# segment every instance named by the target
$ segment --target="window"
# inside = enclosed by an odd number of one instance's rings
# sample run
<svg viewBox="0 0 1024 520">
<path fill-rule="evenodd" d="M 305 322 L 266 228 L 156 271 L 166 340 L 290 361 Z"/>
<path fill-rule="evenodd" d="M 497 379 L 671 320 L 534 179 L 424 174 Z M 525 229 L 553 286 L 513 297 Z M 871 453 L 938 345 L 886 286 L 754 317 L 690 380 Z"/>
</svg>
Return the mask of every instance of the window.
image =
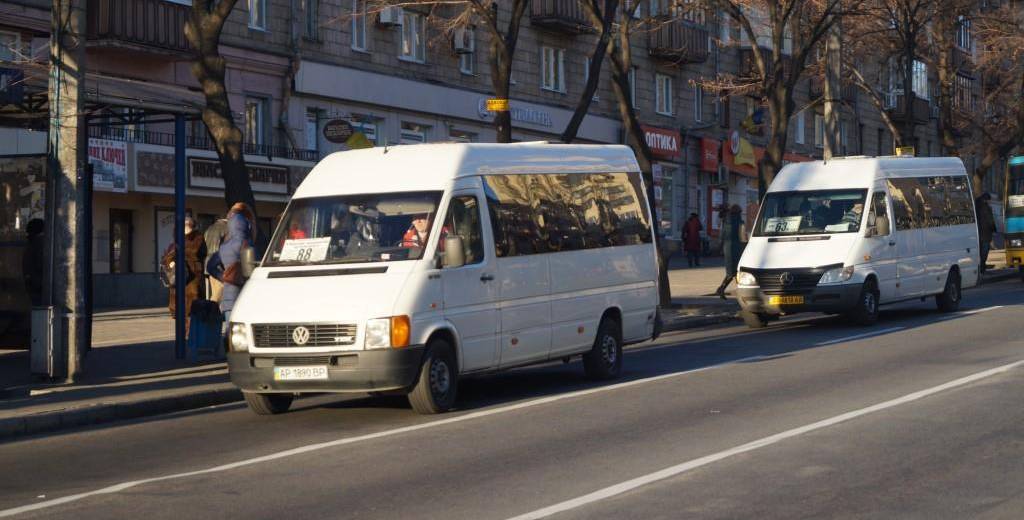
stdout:
<svg viewBox="0 0 1024 520">
<path fill-rule="evenodd" d="M 912 88 L 917 97 L 923 99 L 930 99 L 930 95 L 928 85 L 928 70 L 926 64 L 918 60 L 914 60 L 913 65 Z"/>
<path fill-rule="evenodd" d="M 859 232 L 861 225 L 867 190 L 814 190 L 806 191 L 772 192 L 766 195 L 755 229 L 755 236 L 773 236 L 848 233 Z"/>
<path fill-rule="evenodd" d="M 677 6 L 673 11 L 678 12 L 679 9 L 682 9 L 682 18 L 689 22 L 702 26 L 706 25 L 706 15 L 705 10 L 694 6 L 695 0 L 684 0 L 681 6 Z"/>
<path fill-rule="evenodd" d="M 467 27 L 461 33 L 456 31 L 455 35 L 463 37 L 462 46 L 464 50 L 459 53 L 459 69 L 461 73 L 469 75 L 474 75 L 476 71 L 475 68 L 476 59 L 475 48 L 475 29 L 471 27 Z"/>
<path fill-rule="evenodd" d="M 672 77 L 661 74 L 655 74 L 656 84 L 656 112 L 663 115 L 672 115 L 673 108 L 672 97 Z"/>
<path fill-rule="evenodd" d="M 630 70 L 628 74 L 629 91 L 629 95 L 632 108 L 638 108 L 636 90 L 636 83 L 637 67 L 633 66 Z"/>
<path fill-rule="evenodd" d="M 520 175 L 487 175 L 485 180 L 497 256 L 501 257 L 651 243 L 652 238 L 645 198 L 640 188 L 639 174 L 613 173 L 609 174 Z"/>
<path fill-rule="evenodd" d="M 840 143 L 840 151 L 844 156 L 847 152 L 848 146 L 848 136 L 847 125 L 846 121 L 839 121 Z"/>
<path fill-rule="evenodd" d="M 110 236 L 109 247 L 110 273 L 131 273 L 133 265 L 132 256 L 133 247 L 132 218 L 132 210 L 110 208 L 109 214 L 109 232 Z"/>
<path fill-rule="evenodd" d="M 22 60 L 21 39 L 20 34 L 11 32 L 0 31 L 0 60 L 13 62 Z"/>
<path fill-rule="evenodd" d="M 649 0 L 649 16 L 654 17 L 665 16 L 669 15 L 671 0 Z"/>
<path fill-rule="evenodd" d="M 892 152 L 888 151 L 883 151 L 884 141 L 884 137 L 885 131 L 880 127 L 877 131 L 876 152 L 876 156 L 881 156 Z"/>
<path fill-rule="evenodd" d="M 351 123 L 353 127 L 353 131 L 361 133 L 365 136 L 368 141 L 375 145 L 379 144 L 377 132 L 377 124 L 373 118 L 362 116 L 355 116 Z"/>
<path fill-rule="evenodd" d="M 366 26 L 367 12 L 367 0 L 352 0 L 351 31 L 351 48 L 358 50 L 367 50 Z"/>
<path fill-rule="evenodd" d="M 626 13 L 631 13 L 631 16 L 636 19 L 639 19 L 643 17 L 643 0 L 624 0 L 623 4 L 623 8 Z"/>
<path fill-rule="evenodd" d="M 267 13 L 266 12 L 267 5 L 266 4 L 267 0 L 248 0 L 249 14 L 249 27 L 253 29 L 266 30 Z"/>
<path fill-rule="evenodd" d="M 425 40 L 426 36 L 425 17 L 421 14 L 410 11 L 403 11 L 403 23 L 401 29 L 402 36 L 401 40 L 400 59 L 421 63 L 425 63 Z"/>
<path fill-rule="evenodd" d="M 443 250 L 445 237 L 456 235 L 462 238 L 465 259 L 465 265 L 480 264 L 484 259 L 484 246 L 482 228 L 478 202 L 476 198 L 471 196 L 460 196 L 452 199 L 443 225 L 442 234 L 438 249 Z"/>
<path fill-rule="evenodd" d="M 731 99 L 728 95 L 718 98 L 718 102 L 721 108 L 720 111 L 719 123 L 722 128 L 729 128 L 731 124 Z"/>
<path fill-rule="evenodd" d="M 969 53 L 973 51 L 972 38 L 971 20 L 962 15 L 958 17 L 957 24 L 956 45 L 963 50 Z"/>
<path fill-rule="evenodd" d="M 245 103 L 245 141 L 247 145 L 263 145 L 268 132 L 267 124 L 269 116 L 267 107 L 268 101 L 266 98 L 254 97 L 247 97 Z"/>
<path fill-rule="evenodd" d="M 319 109 L 315 108 L 308 108 L 306 113 L 305 134 L 307 150 L 319 150 L 318 143 L 318 129 Z"/>
<path fill-rule="evenodd" d="M 725 46 L 729 44 L 732 38 L 732 28 L 733 26 L 731 17 L 726 10 L 721 10 L 719 13 L 720 35 L 720 39 L 723 46 Z"/>
<path fill-rule="evenodd" d="M 976 98 L 974 94 L 973 84 L 974 82 L 972 78 L 958 74 L 955 79 L 953 102 L 953 107 L 960 110 L 968 111 L 976 109 L 975 102 Z"/>
<path fill-rule="evenodd" d="M 469 132 L 452 128 L 449 131 L 449 139 L 450 141 L 466 143 L 477 142 L 479 139 L 476 133 Z"/>
<path fill-rule="evenodd" d="M 805 144 L 805 114 L 802 110 L 796 114 L 795 119 L 795 134 L 794 139 L 796 144 Z"/>
<path fill-rule="evenodd" d="M 426 142 L 426 136 L 429 130 L 428 126 L 421 125 L 414 123 L 406 122 L 402 122 L 401 125 L 400 140 L 400 144 L 418 144 Z"/>
<path fill-rule="evenodd" d="M 543 45 L 541 55 L 541 89 L 565 93 L 564 62 L 564 50 L 546 46 Z"/>
<path fill-rule="evenodd" d="M 943 177 L 898 178 L 886 180 L 892 197 L 893 210 L 896 230 L 904 230 L 967 224 L 973 224 L 975 219 L 967 176 L 956 177 L 947 176 Z"/>
<path fill-rule="evenodd" d="M 814 143 L 817 148 L 824 148 L 825 132 L 825 126 L 823 116 L 819 114 L 814 114 L 814 128 L 815 136 Z"/>
<path fill-rule="evenodd" d="M 589 81 L 590 77 L 591 59 L 589 58 L 584 58 L 584 86 Z M 598 88 L 594 92 L 592 99 L 592 101 L 599 101 L 599 96 L 598 92 L 600 87 L 600 83 L 598 80 Z"/>
<path fill-rule="evenodd" d="M 703 89 L 699 84 L 695 84 L 694 89 L 694 121 L 700 123 L 703 119 L 703 108 L 704 104 L 703 93 Z"/>
<path fill-rule="evenodd" d="M 883 192 L 875 192 L 873 196 L 867 224 L 869 227 L 876 227 L 879 218 L 888 221 L 888 212 L 886 202 L 886 194 Z"/>
<path fill-rule="evenodd" d="M 318 40 L 319 38 L 319 0 L 305 0 L 305 35 L 307 39 Z"/>
</svg>

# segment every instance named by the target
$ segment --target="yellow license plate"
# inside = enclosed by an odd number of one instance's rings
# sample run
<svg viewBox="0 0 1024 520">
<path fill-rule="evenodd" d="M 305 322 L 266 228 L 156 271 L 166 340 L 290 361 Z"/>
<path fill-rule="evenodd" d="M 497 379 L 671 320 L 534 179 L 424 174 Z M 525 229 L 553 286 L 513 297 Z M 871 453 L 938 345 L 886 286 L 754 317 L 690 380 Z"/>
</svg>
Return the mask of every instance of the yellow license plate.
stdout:
<svg viewBox="0 0 1024 520">
<path fill-rule="evenodd" d="M 804 296 L 770 296 L 768 301 L 769 305 L 789 305 L 804 304 Z"/>
</svg>

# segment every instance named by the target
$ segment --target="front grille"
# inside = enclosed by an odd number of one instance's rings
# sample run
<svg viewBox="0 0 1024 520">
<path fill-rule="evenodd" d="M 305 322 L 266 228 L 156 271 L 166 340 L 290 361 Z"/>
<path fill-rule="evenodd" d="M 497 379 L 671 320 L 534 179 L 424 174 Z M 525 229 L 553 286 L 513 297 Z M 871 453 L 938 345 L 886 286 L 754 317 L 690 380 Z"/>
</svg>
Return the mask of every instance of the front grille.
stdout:
<svg viewBox="0 0 1024 520">
<path fill-rule="evenodd" d="M 331 365 L 331 356 L 307 357 L 276 357 L 273 362 L 275 366 L 296 366 L 319 365 Z"/>
<path fill-rule="evenodd" d="M 255 347 L 260 348 L 307 347 L 331 347 L 355 344 L 357 329 L 356 324 L 252 324 Z M 303 338 L 305 334 L 295 334 L 296 329 L 303 326 L 308 332 L 308 340 L 301 345 L 295 342 L 296 336 Z"/>
<path fill-rule="evenodd" d="M 819 268 L 779 269 L 742 269 L 755 276 L 762 291 L 767 294 L 786 294 L 809 293 L 814 290 L 822 276 L 830 267 L 821 267 Z"/>
</svg>

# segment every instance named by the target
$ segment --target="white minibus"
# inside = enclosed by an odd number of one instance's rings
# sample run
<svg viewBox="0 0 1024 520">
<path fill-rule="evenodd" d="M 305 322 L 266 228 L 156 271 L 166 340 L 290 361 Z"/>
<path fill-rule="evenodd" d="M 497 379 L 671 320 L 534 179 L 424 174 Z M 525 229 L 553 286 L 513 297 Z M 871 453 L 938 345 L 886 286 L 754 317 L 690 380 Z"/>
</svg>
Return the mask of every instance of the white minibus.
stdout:
<svg viewBox="0 0 1024 520">
<path fill-rule="evenodd" d="M 872 324 L 877 320 L 879 305 L 934 296 L 939 310 L 954 311 L 960 306 L 962 288 L 977 285 L 979 277 L 979 239 L 971 187 L 963 164 L 959 158 L 860 157 L 788 164 L 780 172 L 768 189 L 739 265 L 737 293 L 744 320 L 750 327 L 761 327 L 781 315 L 810 311 L 844 314 L 858 324 Z"/>
<path fill-rule="evenodd" d="M 251 410 L 264 415 L 286 411 L 296 394 L 330 392 L 406 393 L 413 408 L 420 413 L 438 413 L 453 407 L 460 375 L 484 373 L 581 355 L 587 377 L 612 379 L 622 370 L 622 345 L 651 339 L 657 332 L 657 267 L 652 224 L 635 155 L 626 146 L 453 143 L 384 147 L 335 153 L 319 162 L 296 190 L 272 238 L 264 258 L 245 285 L 228 319 L 230 380 L 242 390 Z"/>
</svg>

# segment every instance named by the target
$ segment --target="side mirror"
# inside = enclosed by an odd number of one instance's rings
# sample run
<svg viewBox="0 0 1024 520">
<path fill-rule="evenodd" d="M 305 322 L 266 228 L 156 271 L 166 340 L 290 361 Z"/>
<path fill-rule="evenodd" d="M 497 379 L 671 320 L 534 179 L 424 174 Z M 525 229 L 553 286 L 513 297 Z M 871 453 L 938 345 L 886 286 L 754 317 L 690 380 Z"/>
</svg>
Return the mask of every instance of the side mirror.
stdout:
<svg viewBox="0 0 1024 520">
<path fill-rule="evenodd" d="M 879 216 L 875 220 L 875 235 L 880 236 L 886 236 L 890 234 L 890 224 L 888 218 Z"/>
<path fill-rule="evenodd" d="M 240 266 L 242 275 L 244 279 L 250 278 L 257 265 L 257 261 L 255 257 L 255 252 L 253 247 L 243 247 L 241 251 L 240 260 Z"/>
<path fill-rule="evenodd" d="M 444 251 L 442 259 L 442 264 L 444 268 L 455 268 L 465 265 L 465 255 L 462 237 L 457 235 L 448 235 L 444 241 Z"/>
</svg>

